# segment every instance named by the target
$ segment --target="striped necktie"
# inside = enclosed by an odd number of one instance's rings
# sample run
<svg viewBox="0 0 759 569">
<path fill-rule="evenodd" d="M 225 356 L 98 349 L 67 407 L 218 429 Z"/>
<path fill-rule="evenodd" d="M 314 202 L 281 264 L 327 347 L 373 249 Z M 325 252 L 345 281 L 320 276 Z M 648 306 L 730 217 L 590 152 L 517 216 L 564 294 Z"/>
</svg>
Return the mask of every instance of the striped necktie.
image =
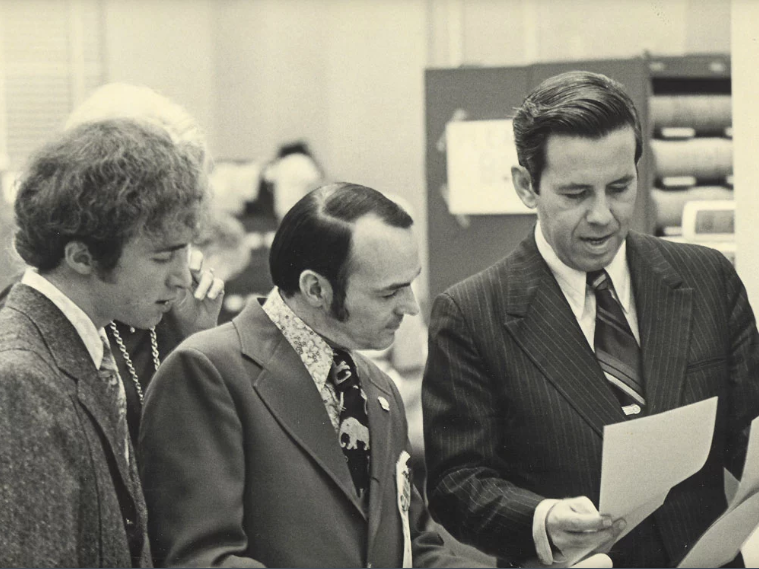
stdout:
<svg viewBox="0 0 759 569">
<path fill-rule="evenodd" d="M 587 273 L 587 282 L 596 295 L 596 324 L 594 340 L 596 357 L 608 381 L 614 386 L 614 390 L 626 414 L 637 414 L 645 404 L 641 356 L 640 349 L 628 323 L 620 304 L 613 294 L 613 285 L 605 270 L 591 272 Z"/>
<path fill-rule="evenodd" d="M 110 344 L 107 337 L 104 332 L 100 336 L 103 347 L 103 356 L 98 373 L 99 378 L 106 384 L 108 392 L 112 397 L 117 420 L 116 426 L 117 430 L 116 434 L 118 450 L 125 458 L 128 465 L 130 461 L 129 444 L 129 433 L 127 421 L 127 410 L 125 390 L 119 374 L 117 366 L 110 348 Z"/>
<path fill-rule="evenodd" d="M 352 477 L 358 497 L 363 502 L 368 496 L 369 487 L 370 437 L 368 422 L 367 398 L 360 384 L 355 365 L 349 354 L 342 350 L 334 349 L 333 363 L 329 376 L 335 387 L 336 393 L 340 401 L 340 410 L 339 441 Z"/>
</svg>

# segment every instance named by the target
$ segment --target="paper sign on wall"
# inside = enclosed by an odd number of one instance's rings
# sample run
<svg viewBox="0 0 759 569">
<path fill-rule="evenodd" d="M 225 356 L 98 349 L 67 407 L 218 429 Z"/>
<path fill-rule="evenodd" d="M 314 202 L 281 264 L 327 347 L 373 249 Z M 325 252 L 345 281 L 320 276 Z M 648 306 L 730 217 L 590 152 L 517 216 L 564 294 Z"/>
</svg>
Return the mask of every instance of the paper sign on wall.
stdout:
<svg viewBox="0 0 759 569">
<path fill-rule="evenodd" d="M 511 178 L 511 167 L 518 164 L 511 120 L 484 120 L 482 121 L 451 121 L 446 124 L 446 140 L 448 191 L 448 205 L 450 213 L 456 215 L 501 214 L 514 214 L 535 213 L 521 202 L 514 189 Z"/>
</svg>

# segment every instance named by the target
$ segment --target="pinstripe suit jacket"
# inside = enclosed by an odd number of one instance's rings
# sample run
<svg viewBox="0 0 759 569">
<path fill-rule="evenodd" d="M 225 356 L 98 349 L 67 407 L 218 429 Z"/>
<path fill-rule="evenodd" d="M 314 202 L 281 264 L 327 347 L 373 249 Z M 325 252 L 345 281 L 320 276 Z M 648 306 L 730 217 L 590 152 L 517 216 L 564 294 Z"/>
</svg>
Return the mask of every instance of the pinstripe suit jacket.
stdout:
<svg viewBox="0 0 759 569">
<path fill-rule="evenodd" d="M 429 356 L 424 378 L 423 397 L 429 499 L 432 512 L 454 536 L 500 558 L 517 561 L 536 555 L 530 529 L 535 508 L 542 499 L 586 495 L 598 506 L 600 484 L 603 426 L 626 420 L 560 288 L 539 253 L 532 233 L 509 257 L 447 290 L 435 300 L 431 317 Z M 627 238 L 628 260 L 639 322 L 648 412 L 654 414 L 718 395 L 719 403 L 712 448 L 703 470 L 672 489 L 665 503 L 649 520 L 618 543 L 612 551 L 616 566 L 643 566 L 649 562 L 645 550 L 656 545 L 645 542 L 654 534 L 673 565 L 727 506 L 723 490 L 723 465 L 739 476 L 745 455 L 746 428 L 759 412 L 759 337 L 744 287 L 731 264 L 717 251 L 691 245 L 675 244 L 633 232 Z"/>
</svg>

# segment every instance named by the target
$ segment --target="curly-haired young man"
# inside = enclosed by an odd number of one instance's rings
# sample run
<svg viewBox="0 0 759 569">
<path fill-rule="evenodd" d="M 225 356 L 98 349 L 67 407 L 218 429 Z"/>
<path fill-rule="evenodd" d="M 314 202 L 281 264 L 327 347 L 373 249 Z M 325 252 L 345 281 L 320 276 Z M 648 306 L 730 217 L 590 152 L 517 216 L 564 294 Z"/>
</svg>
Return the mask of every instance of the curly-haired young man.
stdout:
<svg viewBox="0 0 759 569">
<path fill-rule="evenodd" d="M 0 469 L 0 566 L 147 566 L 151 564 L 144 501 L 126 423 L 125 396 L 103 328 L 114 319 L 142 329 L 156 325 L 191 281 L 187 251 L 208 200 L 204 158 L 190 146 L 175 143 L 166 131 L 146 121 L 119 119 L 89 123 L 68 131 L 41 150 L 31 162 L 21 182 L 15 205 L 17 227 L 15 247 L 30 268 L 10 293 L 0 316 Z"/>
</svg>

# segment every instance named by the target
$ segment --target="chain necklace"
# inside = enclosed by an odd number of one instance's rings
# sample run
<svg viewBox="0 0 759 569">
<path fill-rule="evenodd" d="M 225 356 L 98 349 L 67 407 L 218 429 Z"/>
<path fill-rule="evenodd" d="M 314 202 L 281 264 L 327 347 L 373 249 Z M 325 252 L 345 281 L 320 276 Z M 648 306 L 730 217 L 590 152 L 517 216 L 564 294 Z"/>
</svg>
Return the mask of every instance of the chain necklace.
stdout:
<svg viewBox="0 0 759 569">
<path fill-rule="evenodd" d="M 114 322 L 110 322 L 109 326 L 116 342 L 122 355 L 136 389 L 141 406 L 144 399 L 142 388 L 139 382 L 138 376 L 128 353 L 126 347 Z M 154 326 L 149 329 L 150 333 L 151 349 L 152 357 L 155 370 L 157 371 L 160 364 L 160 359 L 158 349 L 157 337 Z M 130 329 L 134 332 L 134 327 Z"/>
</svg>

